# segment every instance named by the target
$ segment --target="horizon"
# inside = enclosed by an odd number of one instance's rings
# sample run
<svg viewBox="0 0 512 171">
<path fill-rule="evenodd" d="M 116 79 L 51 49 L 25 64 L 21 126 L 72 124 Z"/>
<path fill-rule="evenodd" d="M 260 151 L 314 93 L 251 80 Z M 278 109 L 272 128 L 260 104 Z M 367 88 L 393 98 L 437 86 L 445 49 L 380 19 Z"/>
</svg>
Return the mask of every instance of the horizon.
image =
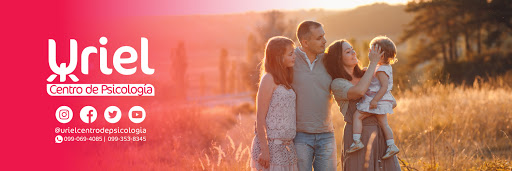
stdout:
<svg viewBox="0 0 512 171">
<path fill-rule="evenodd" d="M 133 16 L 177 16 L 200 15 L 212 15 L 235 14 L 253 12 L 261 12 L 275 10 L 289 11 L 314 9 L 335 11 L 342 10 L 351 10 L 360 7 L 378 3 L 382 3 L 390 5 L 403 5 L 412 0 L 359 0 L 341 1 L 319 0 L 315 1 L 305 0 L 284 0 L 275 2 L 275 0 L 250 1 L 246 0 L 221 0 L 217 1 L 197 0 L 192 0 L 184 2 L 169 1 L 163 0 L 158 0 L 154 3 L 149 3 L 138 1 L 129 1 L 122 4 L 108 3 L 106 4 L 102 3 L 86 2 L 82 1 L 66 4 L 67 8 L 66 11 L 75 16 Z M 96 11 L 96 13 L 88 13 L 88 11 Z"/>
<path fill-rule="evenodd" d="M 340 1 L 322 0 L 312 1 L 308 0 L 282 1 L 278 1 L 281 3 L 265 3 L 268 2 L 272 2 L 272 0 L 263 0 L 256 3 L 245 4 L 245 1 L 236 1 L 241 4 L 235 4 L 229 7 L 237 5 L 242 5 L 235 8 L 225 8 L 221 10 L 214 8 L 207 8 L 210 10 L 195 13 L 181 14 L 182 15 L 209 15 L 230 14 L 271 11 L 273 10 L 290 11 L 295 11 L 316 9 L 320 10 L 337 11 L 341 10 L 343 11 L 356 9 L 356 8 L 375 4 L 380 3 L 391 5 L 405 5 L 411 0 L 360 0 Z M 229 0 L 220 0 L 223 1 L 231 1 Z M 214 3 L 210 5 L 215 6 Z M 218 2 L 217 4 L 223 4 Z M 296 4 L 294 5 L 288 5 L 290 4 Z"/>
</svg>

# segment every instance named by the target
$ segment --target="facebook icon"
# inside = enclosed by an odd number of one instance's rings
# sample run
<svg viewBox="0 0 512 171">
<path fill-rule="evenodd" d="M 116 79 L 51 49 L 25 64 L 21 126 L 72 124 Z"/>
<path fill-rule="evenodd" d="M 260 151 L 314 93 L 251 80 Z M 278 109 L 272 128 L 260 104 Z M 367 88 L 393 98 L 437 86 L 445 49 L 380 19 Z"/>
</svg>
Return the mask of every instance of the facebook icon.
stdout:
<svg viewBox="0 0 512 171">
<path fill-rule="evenodd" d="M 85 123 L 92 123 L 96 120 L 97 116 L 97 112 L 95 108 L 91 106 L 86 106 L 82 108 L 80 112 L 80 116 L 81 120 Z"/>
</svg>

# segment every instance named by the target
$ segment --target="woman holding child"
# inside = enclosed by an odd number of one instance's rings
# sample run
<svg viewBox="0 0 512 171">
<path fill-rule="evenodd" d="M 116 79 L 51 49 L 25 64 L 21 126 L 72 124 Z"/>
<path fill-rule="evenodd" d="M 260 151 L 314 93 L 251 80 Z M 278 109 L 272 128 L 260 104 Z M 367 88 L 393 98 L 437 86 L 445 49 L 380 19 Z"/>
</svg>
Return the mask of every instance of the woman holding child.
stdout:
<svg viewBox="0 0 512 171">
<path fill-rule="evenodd" d="M 329 73 L 334 79 L 331 85 L 331 90 L 338 104 L 346 122 L 342 142 L 342 155 L 341 160 L 342 170 L 401 170 L 396 156 L 397 150 L 389 152 L 385 136 L 381 125 L 384 125 L 378 115 L 364 112 L 358 113 L 357 106 L 361 99 L 366 96 L 373 78 L 375 82 L 374 73 L 379 70 L 381 62 L 386 55 L 391 54 L 395 57 L 396 53 L 396 48 L 394 44 L 390 45 L 376 44 L 371 45 L 369 56 L 370 64 L 366 71 L 361 70 L 355 51 L 347 40 L 339 40 L 332 43 L 327 49 L 325 55 L 326 59 L 324 63 Z M 354 121 L 362 120 L 359 130 L 363 131 L 358 133 L 360 137 L 354 138 L 355 130 Z M 353 151 L 350 144 L 356 143 L 357 139 L 361 141 L 365 148 L 360 148 Z M 397 105 L 395 101 L 385 102 L 378 101 L 376 106 L 379 108 L 384 104 L 391 103 L 392 108 Z M 361 116 L 355 119 L 355 115 Z M 393 143 L 391 147 L 396 147 Z M 394 50 L 394 53 L 388 52 Z M 383 157 L 389 157 L 384 160 Z M 377 108 L 373 106 L 371 109 Z M 347 151 L 352 150 L 351 153 Z"/>
</svg>

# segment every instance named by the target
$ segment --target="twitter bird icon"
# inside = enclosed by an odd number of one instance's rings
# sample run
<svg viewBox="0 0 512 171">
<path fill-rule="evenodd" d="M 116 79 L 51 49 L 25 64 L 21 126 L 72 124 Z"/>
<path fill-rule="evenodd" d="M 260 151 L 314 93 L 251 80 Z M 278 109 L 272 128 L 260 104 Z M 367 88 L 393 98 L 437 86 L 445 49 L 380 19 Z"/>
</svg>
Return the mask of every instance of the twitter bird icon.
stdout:
<svg viewBox="0 0 512 171">
<path fill-rule="evenodd" d="M 105 109 L 104 116 L 106 121 L 110 123 L 116 123 L 120 120 L 122 115 L 121 114 L 121 110 L 116 106 L 109 106 L 109 107 Z"/>
</svg>

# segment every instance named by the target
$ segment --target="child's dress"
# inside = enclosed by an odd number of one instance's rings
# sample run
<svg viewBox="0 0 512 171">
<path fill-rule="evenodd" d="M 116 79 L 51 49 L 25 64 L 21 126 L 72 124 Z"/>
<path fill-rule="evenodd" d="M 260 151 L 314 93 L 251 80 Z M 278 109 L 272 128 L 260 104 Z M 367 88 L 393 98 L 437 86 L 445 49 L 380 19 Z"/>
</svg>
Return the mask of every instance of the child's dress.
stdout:
<svg viewBox="0 0 512 171">
<path fill-rule="evenodd" d="M 293 89 L 287 89 L 282 85 L 278 85 L 272 95 L 266 119 L 266 127 L 270 157 L 270 167 L 266 169 L 258 163 L 258 158 L 261 152 L 260 144 L 255 130 L 255 136 L 252 143 L 251 158 L 251 167 L 258 170 L 287 171 L 293 171 L 298 170 L 297 163 L 296 151 L 293 140 L 296 134 L 296 95 Z"/>
<path fill-rule="evenodd" d="M 393 84 L 393 78 L 392 69 L 391 65 L 388 64 L 384 65 L 380 65 L 376 70 L 373 76 L 368 90 L 364 96 L 361 100 L 357 105 L 357 109 L 360 111 L 375 114 L 393 114 L 393 104 L 396 104 L 396 101 L 392 95 L 390 91 L 392 90 Z M 377 71 L 382 71 L 386 73 L 388 77 L 388 87 L 386 92 L 383 97 L 379 100 L 377 104 L 377 108 L 369 109 L 370 103 L 377 93 L 381 87 L 380 82 L 376 76 Z"/>
</svg>

